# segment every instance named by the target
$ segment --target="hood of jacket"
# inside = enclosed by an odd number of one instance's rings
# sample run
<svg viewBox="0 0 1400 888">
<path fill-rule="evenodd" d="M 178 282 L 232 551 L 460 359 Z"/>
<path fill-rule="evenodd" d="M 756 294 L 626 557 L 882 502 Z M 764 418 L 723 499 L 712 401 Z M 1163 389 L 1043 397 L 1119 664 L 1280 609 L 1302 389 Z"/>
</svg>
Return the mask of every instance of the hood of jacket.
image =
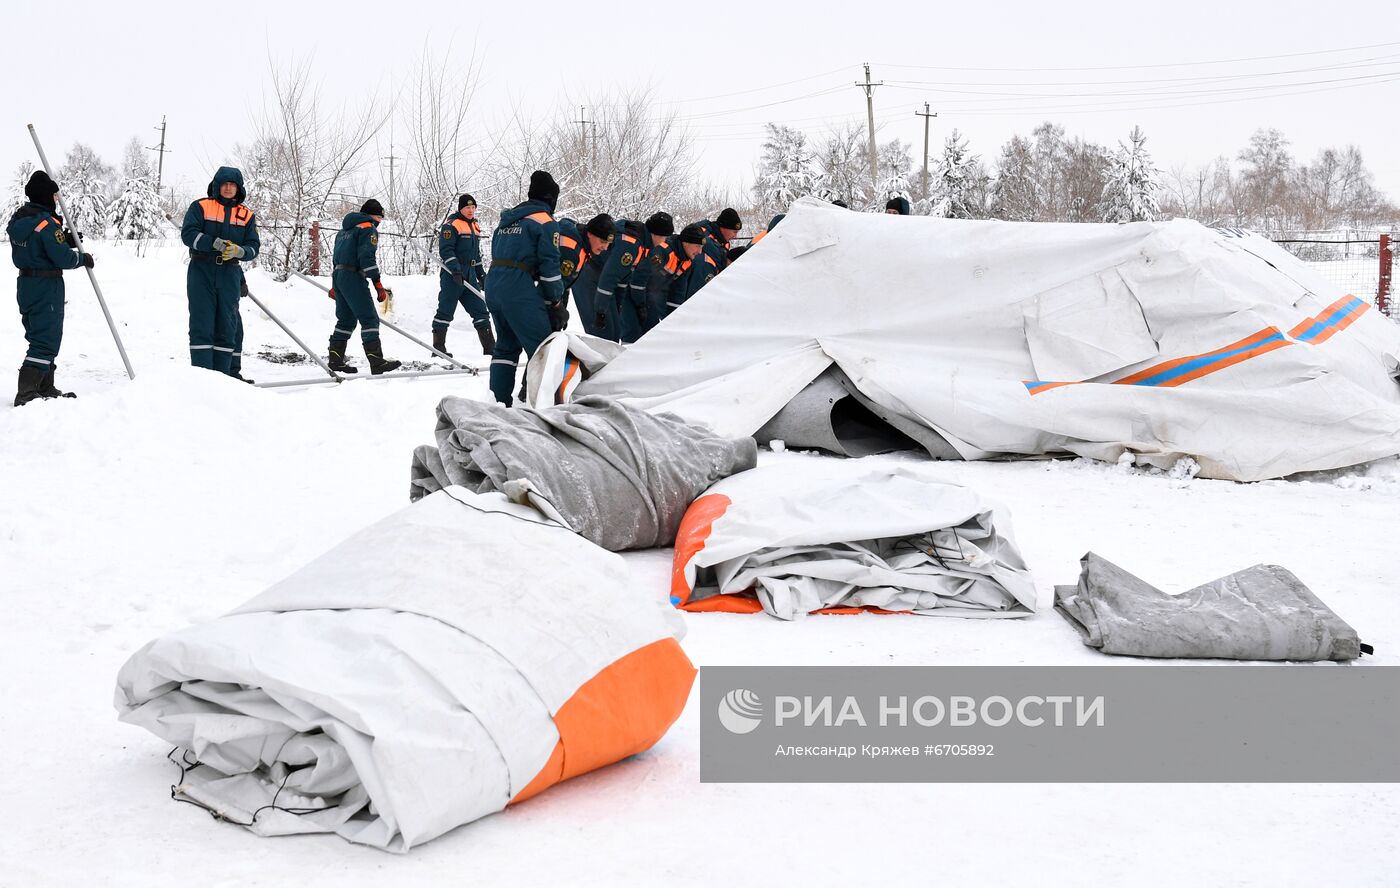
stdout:
<svg viewBox="0 0 1400 888">
<path fill-rule="evenodd" d="M 362 223 L 367 222 L 377 225 L 372 216 L 358 211 L 353 211 L 345 216 L 342 223 L 342 230 L 347 230 L 358 227 Z"/>
<path fill-rule="evenodd" d="M 550 208 L 544 201 L 536 200 L 528 200 L 502 213 L 499 224 L 502 227 L 513 224 L 536 212 L 544 212 L 552 214 Z"/>
<path fill-rule="evenodd" d="M 242 203 L 246 197 L 246 193 L 243 175 L 239 169 L 222 165 L 216 172 L 208 188 L 207 193 L 209 197 L 214 198 L 231 205 Z M 230 201 L 221 197 L 219 191 L 222 185 L 227 182 L 231 182 L 236 185 L 237 191 L 234 198 Z"/>
<path fill-rule="evenodd" d="M 13 213 L 7 225 L 7 233 L 11 242 L 24 237 L 35 223 L 30 223 L 26 220 L 42 216 L 52 216 L 57 217 L 50 208 L 33 202 L 27 202 Z"/>
</svg>

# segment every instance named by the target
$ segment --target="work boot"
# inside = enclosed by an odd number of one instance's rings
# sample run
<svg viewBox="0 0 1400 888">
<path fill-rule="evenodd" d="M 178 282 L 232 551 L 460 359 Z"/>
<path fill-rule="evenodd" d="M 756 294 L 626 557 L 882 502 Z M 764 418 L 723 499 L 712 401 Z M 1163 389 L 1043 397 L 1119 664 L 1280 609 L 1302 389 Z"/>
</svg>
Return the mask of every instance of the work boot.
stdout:
<svg viewBox="0 0 1400 888">
<path fill-rule="evenodd" d="M 51 364 L 43 375 L 40 390 L 40 396 L 46 398 L 76 398 L 76 394 L 59 390 L 54 386 L 55 367 Z"/>
<path fill-rule="evenodd" d="M 15 408 L 43 396 L 41 392 L 46 370 L 25 362 L 19 370 L 17 391 L 14 401 Z"/>
<path fill-rule="evenodd" d="M 241 372 L 234 372 L 230 374 L 234 379 L 249 384 L 255 384 L 255 381 L 244 377 L 241 374 Z"/>
<path fill-rule="evenodd" d="M 446 338 L 447 330 L 445 329 L 433 329 L 433 348 L 448 357 L 452 357 L 452 353 L 448 352 L 446 348 Z"/>
<path fill-rule="evenodd" d="M 345 352 L 348 342 L 331 339 L 328 346 L 328 363 L 331 370 L 340 373 L 354 374 L 358 369 L 345 362 Z"/>
<path fill-rule="evenodd" d="M 399 360 L 387 359 L 383 356 L 382 343 L 379 339 L 373 341 L 364 343 L 365 353 L 372 375 L 380 375 L 397 369 L 403 365 Z"/>
<path fill-rule="evenodd" d="M 495 340 L 490 327 L 489 325 L 476 327 L 476 331 L 480 341 L 484 355 L 492 355 L 495 345 Z"/>
</svg>

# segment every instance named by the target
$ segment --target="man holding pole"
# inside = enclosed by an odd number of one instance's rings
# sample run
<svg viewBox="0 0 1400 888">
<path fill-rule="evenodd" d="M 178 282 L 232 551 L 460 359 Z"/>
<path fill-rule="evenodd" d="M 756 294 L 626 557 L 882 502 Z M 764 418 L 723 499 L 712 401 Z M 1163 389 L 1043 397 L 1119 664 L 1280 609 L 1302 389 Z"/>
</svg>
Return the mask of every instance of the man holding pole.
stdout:
<svg viewBox="0 0 1400 888">
<path fill-rule="evenodd" d="M 480 228 L 475 219 L 477 205 L 470 193 L 459 196 L 457 213 L 447 219 L 441 226 L 438 248 L 443 267 L 440 273 L 440 290 L 438 308 L 432 324 L 434 348 L 446 354 L 446 335 L 459 302 L 472 318 L 484 354 L 491 354 L 495 344 L 491 331 L 490 314 L 483 296 L 484 281 L 480 245 Z"/>
<path fill-rule="evenodd" d="M 388 299 L 388 291 L 382 285 L 377 260 L 377 224 L 383 219 L 384 211 L 379 201 L 369 198 L 358 211 L 347 214 L 336 237 L 333 253 L 333 292 L 335 300 L 336 324 L 329 343 L 329 367 L 336 372 L 353 373 L 357 371 L 344 361 L 349 340 L 358 321 L 361 328 L 362 344 L 373 375 L 379 375 L 399 368 L 402 362 L 384 357 L 379 331 L 380 320 L 366 280 L 372 283 L 380 303 Z"/>
<path fill-rule="evenodd" d="M 231 362 L 236 349 L 239 301 L 243 276 L 238 262 L 253 260 L 258 254 L 260 243 L 253 211 L 242 203 L 246 196 L 241 170 L 226 166 L 219 168 L 209 186 L 206 198 L 193 202 L 185 214 L 181 230 L 182 241 L 189 249 L 190 259 L 187 274 L 187 296 L 189 308 L 189 340 L 192 365 L 234 376 Z"/>
<path fill-rule="evenodd" d="M 20 406 L 38 398 L 76 397 L 71 393 L 61 392 L 54 385 L 55 361 L 61 344 L 64 317 L 65 289 L 62 277 L 63 270 L 94 266 L 93 256 L 80 252 L 56 213 L 57 185 L 42 169 L 34 172 L 23 190 L 29 201 L 14 213 L 7 226 L 14 264 L 19 270 L 17 296 L 28 347 L 25 359 L 21 366 L 14 406 Z"/>
</svg>

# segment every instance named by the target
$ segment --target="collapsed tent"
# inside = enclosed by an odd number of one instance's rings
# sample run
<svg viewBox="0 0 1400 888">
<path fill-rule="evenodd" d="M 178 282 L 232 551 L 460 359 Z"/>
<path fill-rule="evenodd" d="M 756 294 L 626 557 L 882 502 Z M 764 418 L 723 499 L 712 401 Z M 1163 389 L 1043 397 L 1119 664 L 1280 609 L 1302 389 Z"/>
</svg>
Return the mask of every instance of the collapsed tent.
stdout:
<svg viewBox="0 0 1400 888">
<path fill-rule="evenodd" d="M 799 458 L 735 475 L 713 486 L 687 512 L 676 541 L 671 603 L 685 611 L 763 612 L 786 620 L 810 613 L 853 613 L 865 610 L 950 616 L 994 617 L 1025 616 L 1037 607 L 1033 581 L 1013 540 L 1006 511 L 964 487 L 943 482 L 929 466 L 911 464 L 895 466 Z"/>
<path fill-rule="evenodd" d="M 1339 617 L 1287 569 L 1274 565 L 1256 565 L 1173 596 L 1165 593 L 1092 552 L 1082 558 L 1078 585 L 1055 587 L 1056 609 L 1079 631 L 1085 644 L 1108 654 L 1164 658 L 1206 658 L 1307 661 L 1320 660 L 1350 660 L 1370 651 L 1370 646 L 1361 643 L 1355 630 Z"/>
<path fill-rule="evenodd" d="M 752 438 L 724 439 L 672 416 L 656 415 L 603 398 L 591 398 L 543 411 L 449 397 L 439 402 L 435 446 L 423 445 L 414 450 L 410 494 L 413 499 L 454 484 L 480 492 L 501 491 L 514 501 L 527 504 L 598 545 L 613 551 L 671 545 L 685 509 L 704 489 L 720 479 L 755 466 L 758 452 Z"/>
<path fill-rule="evenodd" d="M 499 495 L 479 496 L 454 487 L 435 494 L 358 533 L 230 614 L 151 642 L 130 658 L 119 674 L 116 702 L 122 720 L 145 727 L 199 763 L 183 775 L 175 795 L 262 835 L 333 832 L 353 841 L 401 852 L 562 781 L 652 747 L 682 712 L 696 671 L 678 644 L 682 629 L 674 611 L 630 594 L 623 560 Z"/>
<path fill-rule="evenodd" d="M 1366 300 L 1338 293 L 1302 263 L 1262 237 L 1183 221 L 1110 225 L 1019 223 L 858 214 L 805 198 L 794 205 L 783 224 L 642 339 L 577 386 L 578 395 L 609 394 L 650 410 L 667 411 L 730 436 L 755 434 L 833 366 L 876 414 L 900 419 L 897 428 L 937 457 L 980 458 L 1073 454 L 1111 461 L 1130 451 L 1141 462 L 1164 468 L 1186 455 L 1198 460 L 1203 477 L 1252 480 L 1351 465 L 1400 452 L 1400 327 L 1374 312 Z"/>
</svg>

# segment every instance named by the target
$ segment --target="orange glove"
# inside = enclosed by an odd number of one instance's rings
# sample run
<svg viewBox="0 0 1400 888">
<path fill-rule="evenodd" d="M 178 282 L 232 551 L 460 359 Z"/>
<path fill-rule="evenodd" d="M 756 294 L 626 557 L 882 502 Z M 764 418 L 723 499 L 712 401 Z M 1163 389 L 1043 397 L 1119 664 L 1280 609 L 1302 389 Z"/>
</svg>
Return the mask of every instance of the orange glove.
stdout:
<svg viewBox="0 0 1400 888">
<path fill-rule="evenodd" d="M 377 294 L 378 301 L 382 303 L 386 301 L 392 294 L 392 290 L 383 287 L 381 282 L 375 280 L 374 284 Z"/>
<path fill-rule="evenodd" d="M 328 297 L 333 300 L 335 300 L 336 296 L 334 288 L 328 289 Z"/>
</svg>

